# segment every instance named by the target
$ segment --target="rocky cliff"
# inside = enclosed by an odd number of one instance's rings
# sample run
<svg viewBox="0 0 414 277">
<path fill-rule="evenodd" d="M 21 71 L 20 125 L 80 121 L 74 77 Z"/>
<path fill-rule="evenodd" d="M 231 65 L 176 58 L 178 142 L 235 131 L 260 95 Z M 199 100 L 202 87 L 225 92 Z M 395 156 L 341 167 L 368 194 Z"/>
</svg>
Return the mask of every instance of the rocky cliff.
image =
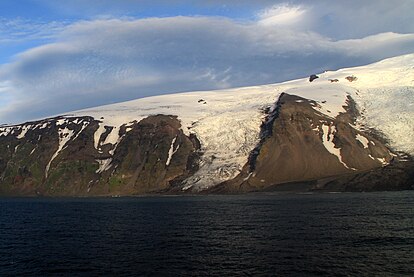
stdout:
<svg viewBox="0 0 414 277">
<path fill-rule="evenodd" d="M 104 126 L 105 130 L 94 144 L 94 137 L 100 122 L 90 117 L 60 117 L 3 128 L 3 132 L 0 136 L 0 195 L 27 195 L 60 196 L 77 195 L 81 196 L 92 195 L 130 195 L 148 193 L 157 193 L 169 190 L 173 190 L 176 183 L 184 179 L 197 169 L 198 153 L 199 144 L 195 136 L 186 137 L 182 132 L 180 123 L 175 116 L 157 115 L 148 117 L 141 121 L 121 126 L 118 131 L 120 138 L 115 144 L 105 143 L 111 133 L 111 127 Z"/>
</svg>

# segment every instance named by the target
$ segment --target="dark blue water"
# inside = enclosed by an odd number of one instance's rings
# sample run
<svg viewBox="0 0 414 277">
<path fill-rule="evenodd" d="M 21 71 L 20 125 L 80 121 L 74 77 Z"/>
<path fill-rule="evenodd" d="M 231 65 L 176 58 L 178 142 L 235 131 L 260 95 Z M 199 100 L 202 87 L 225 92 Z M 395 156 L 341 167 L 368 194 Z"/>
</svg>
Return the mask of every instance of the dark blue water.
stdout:
<svg viewBox="0 0 414 277">
<path fill-rule="evenodd" d="M 385 193 L 362 193 L 340 194 L 214 196 L 84 199 L 0 199 L 0 276 L 42 276 L 46 275 L 89 276 L 113 275 L 118 276 L 257 276 L 287 275 L 296 276 L 328 275 L 343 276 L 350 275 L 389 276 L 414 275 L 414 192 L 389 192 Z"/>
</svg>

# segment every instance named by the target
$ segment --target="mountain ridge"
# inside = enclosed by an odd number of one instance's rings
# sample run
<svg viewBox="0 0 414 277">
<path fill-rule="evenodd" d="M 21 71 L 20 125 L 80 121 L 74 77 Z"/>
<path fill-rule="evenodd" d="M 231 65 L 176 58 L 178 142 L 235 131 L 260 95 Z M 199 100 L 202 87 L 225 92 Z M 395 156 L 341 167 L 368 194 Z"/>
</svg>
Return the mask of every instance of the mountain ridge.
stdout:
<svg viewBox="0 0 414 277">
<path fill-rule="evenodd" d="M 262 190 L 285 183 L 298 182 L 314 182 L 315 180 L 371 171 L 392 164 L 410 161 L 414 152 L 412 94 L 414 90 L 414 80 L 410 78 L 414 69 L 414 53 L 386 60 L 370 65 L 319 74 L 313 80 L 301 79 L 278 84 L 207 92 L 184 93 L 146 98 L 74 112 L 67 115 L 9 126 L 0 126 L 0 195 L 128 195 L 154 193 L 244 192 Z M 319 190 L 330 186 L 326 184 L 312 187 Z M 252 183 L 246 188 L 246 178 Z"/>
</svg>

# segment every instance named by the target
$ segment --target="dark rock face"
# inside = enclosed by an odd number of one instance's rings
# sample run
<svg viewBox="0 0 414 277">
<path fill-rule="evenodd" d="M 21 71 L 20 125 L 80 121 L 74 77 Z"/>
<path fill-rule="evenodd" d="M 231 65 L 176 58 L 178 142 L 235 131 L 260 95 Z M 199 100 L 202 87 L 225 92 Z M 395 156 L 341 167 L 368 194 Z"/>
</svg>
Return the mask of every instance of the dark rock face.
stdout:
<svg viewBox="0 0 414 277">
<path fill-rule="evenodd" d="M 392 160 L 391 153 L 383 143 L 366 133 L 356 130 L 353 125 L 358 114 L 354 103 L 350 97 L 348 101 L 347 112 L 332 118 L 320 113 L 313 108 L 318 103 L 287 94 L 282 94 L 278 101 L 277 108 L 269 116 L 270 121 L 265 122 L 262 128 L 262 140 L 243 169 L 242 173 L 233 180 L 224 183 L 210 190 L 212 192 L 237 192 L 260 191 L 286 183 L 303 183 L 332 176 L 340 176 L 369 170 L 381 167 Z M 365 144 L 357 139 L 358 135 Z M 328 148 L 329 144 L 332 148 L 329 152 Z M 268 125 L 271 124 L 271 131 Z"/>
<path fill-rule="evenodd" d="M 68 120 L 64 127 L 73 132 L 80 132 L 83 126 L 87 126 L 76 140 L 77 144 L 69 143 L 65 149 L 49 164 L 54 153 L 58 150 L 59 144 L 59 138 L 63 138 L 65 134 L 59 133 L 58 121 L 62 119 L 61 117 L 36 122 L 32 122 L 19 126 L 15 126 L 5 135 L 0 136 L 0 194 L 7 195 L 36 195 L 62 193 L 71 193 L 67 190 L 78 191 L 79 181 L 93 177 L 95 168 L 94 162 L 94 158 L 91 154 L 93 146 L 93 132 L 97 128 L 97 124 L 92 118 L 86 117 Z M 71 180 L 73 183 L 69 188 L 63 185 Z M 50 168 L 47 171 L 48 164 Z"/>
<path fill-rule="evenodd" d="M 115 152 L 113 160 L 113 170 L 106 171 L 102 176 L 104 182 L 119 188 L 115 191 L 125 194 L 134 194 L 166 192 L 177 187 L 179 183 L 177 180 L 183 180 L 194 172 L 192 168 L 193 164 L 197 164 L 197 158 L 196 147 L 191 138 L 184 135 L 180 128 L 180 124 L 176 117 L 159 115 L 146 118 L 135 125 L 131 131 L 127 133 Z"/>
<path fill-rule="evenodd" d="M 186 137 L 180 129 L 180 123 L 176 117 L 162 115 L 152 116 L 128 126 L 122 125 L 118 133 L 122 138 L 118 145 L 106 144 L 96 150 L 94 143 L 94 135 L 99 126 L 99 122 L 90 117 L 56 118 L 9 127 L 0 130 L 0 175 L 0 195 L 49 195 L 54 196 L 139 194 L 148 193 L 167 192 L 176 188 L 182 180 L 194 173 L 198 160 L 198 152 L 199 144 L 196 136 Z M 111 131 L 111 127 L 107 127 L 99 139 L 101 143 Z M 107 167 L 101 166 L 107 162 Z"/>
<path fill-rule="evenodd" d="M 310 74 L 309 81 L 309 82 L 313 82 L 313 81 L 318 78 L 320 77 L 314 74 L 312 74 L 311 76 Z"/>
<path fill-rule="evenodd" d="M 315 181 L 309 190 L 318 191 L 354 191 L 358 192 L 369 191 L 386 191 L 409 190 L 414 190 L 414 161 L 402 161 L 400 162 L 392 163 L 386 166 L 373 169 L 369 171 L 352 174 L 319 180 Z"/>
</svg>

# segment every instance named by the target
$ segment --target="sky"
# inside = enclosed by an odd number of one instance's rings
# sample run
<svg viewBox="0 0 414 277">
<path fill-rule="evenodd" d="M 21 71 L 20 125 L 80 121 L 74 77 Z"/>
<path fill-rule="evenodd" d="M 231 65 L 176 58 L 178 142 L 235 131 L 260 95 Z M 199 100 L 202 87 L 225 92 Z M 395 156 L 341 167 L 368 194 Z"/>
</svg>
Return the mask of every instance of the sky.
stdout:
<svg viewBox="0 0 414 277">
<path fill-rule="evenodd" d="M 346 1 L 314 0 L 273 1 L 269 0 L 205 0 L 201 1 L 169 0 L 142 1 L 138 0 L 5 0 L 0 2 L 0 124 L 11 124 L 65 113 L 75 110 L 155 95 L 187 91 L 208 90 L 273 83 L 304 77 L 322 71 L 367 64 L 386 58 L 414 52 L 414 0 L 350 0 Z"/>
</svg>

